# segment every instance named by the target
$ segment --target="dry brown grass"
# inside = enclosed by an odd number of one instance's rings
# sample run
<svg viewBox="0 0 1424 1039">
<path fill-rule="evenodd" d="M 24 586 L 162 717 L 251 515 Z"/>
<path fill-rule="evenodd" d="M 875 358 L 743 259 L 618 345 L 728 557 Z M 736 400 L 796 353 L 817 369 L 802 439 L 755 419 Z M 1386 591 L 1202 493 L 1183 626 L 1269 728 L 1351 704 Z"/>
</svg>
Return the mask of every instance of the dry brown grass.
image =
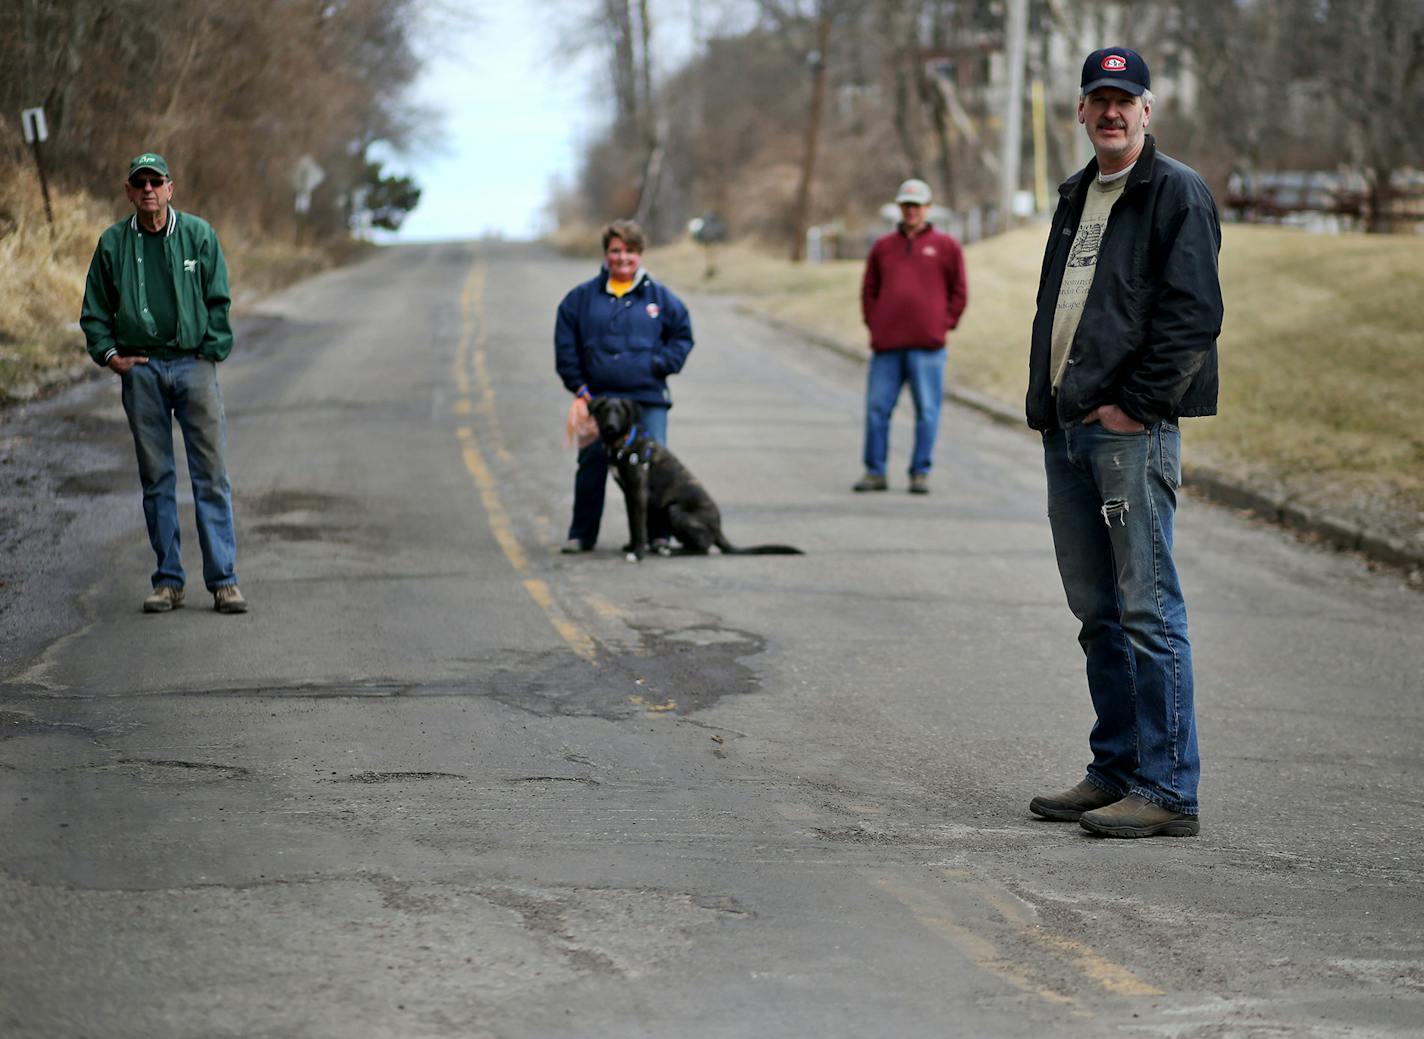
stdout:
<svg viewBox="0 0 1424 1039">
<path fill-rule="evenodd" d="M 31 169 L 0 170 L 0 267 L 6 274 L 0 281 L 0 398 L 23 386 L 43 385 L 66 377 L 68 372 L 87 360 L 82 352 L 82 339 L 77 326 L 85 273 L 98 229 L 114 218 L 87 197 L 52 191 L 55 220 L 53 232 L 46 221 L 39 183 Z"/>
<path fill-rule="evenodd" d="M 85 277 L 98 236 L 109 224 L 131 211 L 120 194 L 108 204 L 82 194 L 51 190 L 55 223 L 52 231 L 46 220 L 40 188 L 32 168 L 0 169 L 0 269 L 6 273 L 0 281 L 0 400 L 29 397 L 41 388 L 68 380 L 90 363 L 78 325 Z M 224 227 L 218 222 L 235 298 L 234 313 L 240 316 L 244 304 L 333 264 L 333 252 L 312 247 L 302 248 L 249 229 Z"/>
<path fill-rule="evenodd" d="M 1221 267 L 1227 315 L 1220 343 L 1222 375 L 1220 416 L 1187 423 L 1188 456 L 1195 462 L 1292 497 L 1302 504 L 1344 515 L 1362 515 L 1369 525 L 1416 537 L 1424 533 L 1424 299 L 1424 236 L 1314 235 L 1289 229 L 1231 225 L 1225 228 Z M 1045 229 L 1030 227 L 967 247 L 970 305 L 951 341 L 951 379 L 1018 409 L 1027 386 L 1027 348 Z M 863 349 L 866 341 L 857 306 L 861 263 L 848 262 L 798 267 L 755 250 L 729 246 L 718 259 L 719 275 L 707 282 L 700 248 L 685 244 L 651 253 L 648 267 L 678 287 L 743 295 L 749 305 Z"/>
</svg>

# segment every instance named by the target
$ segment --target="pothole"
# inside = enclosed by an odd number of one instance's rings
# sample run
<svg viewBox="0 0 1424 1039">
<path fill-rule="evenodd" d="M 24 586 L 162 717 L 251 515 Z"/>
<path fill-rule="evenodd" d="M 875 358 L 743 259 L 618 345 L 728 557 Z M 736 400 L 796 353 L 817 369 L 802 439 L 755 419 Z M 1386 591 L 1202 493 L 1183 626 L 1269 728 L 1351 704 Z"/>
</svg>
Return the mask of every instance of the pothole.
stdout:
<svg viewBox="0 0 1424 1039">
<path fill-rule="evenodd" d="M 370 784 L 400 782 L 442 780 L 464 780 L 469 777 L 458 774 L 434 771 L 364 771 L 350 774 L 343 782 Z"/>
<path fill-rule="evenodd" d="M 726 696 L 760 693 L 760 678 L 744 661 L 765 651 L 765 639 L 752 633 L 700 620 L 684 627 L 670 628 L 633 624 L 641 645 L 630 651 L 612 652 L 604 645 L 594 666 L 563 653 L 550 654 L 543 669 L 529 664 L 492 674 L 487 681 L 494 699 L 544 717 L 591 716 L 614 720 L 631 720 L 653 714 L 681 717 L 708 708 Z"/>
<path fill-rule="evenodd" d="M 144 779 L 165 782 L 216 782 L 243 778 L 249 775 L 249 770 L 243 767 L 218 763 L 168 759 L 129 759 L 125 758 L 107 766 L 100 766 L 94 771 L 119 771 Z"/>
<path fill-rule="evenodd" d="M 525 777 L 515 777 L 504 780 L 511 784 L 534 783 L 568 783 L 583 784 L 595 786 L 600 785 L 598 781 L 590 777 L 546 776 L 529 776 Z"/>
</svg>

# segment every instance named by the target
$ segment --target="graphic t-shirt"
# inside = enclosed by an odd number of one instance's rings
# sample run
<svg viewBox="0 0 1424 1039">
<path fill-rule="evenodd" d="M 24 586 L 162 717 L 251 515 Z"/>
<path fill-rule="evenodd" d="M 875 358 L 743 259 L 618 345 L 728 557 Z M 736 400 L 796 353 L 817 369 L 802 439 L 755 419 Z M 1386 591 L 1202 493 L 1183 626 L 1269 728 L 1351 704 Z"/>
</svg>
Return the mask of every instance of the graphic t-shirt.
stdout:
<svg viewBox="0 0 1424 1039">
<path fill-rule="evenodd" d="M 1108 179 L 1096 178 L 1088 189 L 1077 232 L 1074 238 L 1061 282 L 1055 310 L 1051 342 L 1052 387 L 1056 391 L 1064 374 L 1071 346 L 1081 318 L 1084 305 L 1094 278 L 1100 245 L 1112 208 L 1121 196 L 1126 183 L 1131 166 Z"/>
</svg>

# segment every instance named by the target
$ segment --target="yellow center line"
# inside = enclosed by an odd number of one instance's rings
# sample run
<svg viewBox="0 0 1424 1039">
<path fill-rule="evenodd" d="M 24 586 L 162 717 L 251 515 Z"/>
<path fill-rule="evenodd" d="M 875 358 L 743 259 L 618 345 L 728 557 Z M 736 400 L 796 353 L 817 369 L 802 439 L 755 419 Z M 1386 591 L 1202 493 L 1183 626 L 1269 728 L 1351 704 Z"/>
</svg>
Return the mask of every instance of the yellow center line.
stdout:
<svg viewBox="0 0 1424 1039">
<path fill-rule="evenodd" d="M 456 434 L 462 442 L 462 452 L 466 467 L 473 478 L 480 495 L 494 537 L 515 570 L 522 572 L 527 569 L 527 558 L 515 535 L 507 512 L 504 507 L 493 476 L 480 452 L 472 430 L 468 427 L 459 427 Z"/>
<path fill-rule="evenodd" d="M 992 941 L 954 918 L 954 911 L 947 901 L 893 874 L 864 871 L 867 881 L 905 905 L 922 925 L 941 936 L 976 965 L 1003 978 L 1019 990 L 1051 1003 L 1068 1006 L 1076 1013 L 1087 1013 L 1077 998 L 1068 992 L 1040 983 L 1029 965 L 1012 963 Z M 1066 965 L 1109 994 L 1132 997 L 1153 997 L 1165 994 L 1161 989 L 1135 976 L 1129 969 L 1111 961 L 1085 943 L 1053 931 L 1040 924 L 1026 905 L 986 884 L 974 881 L 969 871 L 945 869 L 942 874 L 956 883 L 956 890 L 968 892 L 998 913 L 1019 939 L 1037 946 L 1056 958 L 1066 958 Z"/>
<path fill-rule="evenodd" d="M 523 582 L 525 588 L 533 599 L 545 612 L 547 617 L 558 632 L 578 655 L 590 661 L 595 661 L 597 653 L 596 644 L 590 635 L 577 624 L 561 613 L 547 584 L 540 579 L 530 578 Z"/>
<path fill-rule="evenodd" d="M 945 940 L 975 965 L 999 977 L 1026 994 L 1056 1005 L 1080 1009 L 1078 1001 L 1071 996 L 1039 984 L 1022 969 L 1005 958 L 994 943 L 955 920 L 952 909 L 940 899 L 909 884 L 894 876 L 865 871 L 863 875 L 872 885 L 889 894 L 911 911 L 919 923 Z"/>
<path fill-rule="evenodd" d="M 473 382 L 479 398 L 477 409 L 480 414 L 488 418 L 491 424 L 491 437 L 495 454 L 499 461 L 506 464 L 512 460 L 512 456 L 505 446 L 496 419 L 495 391 L 488 370 L 486 325 L 483 306 L 485 282 L 485 268 L 477 259 L 461 297 L 462 321 L 461 349 L 459 361 L 462 375 L 461 394 L 466 397 L 470 391 L 469 372 L 473 371 Z"/>
<path fill-rule="evenodd" d="M 484 267 L 477 257 L 461 293 L 462 327 L 452 374 L 458 395 L 453 408 L 456 415 L 467 415 L 476 410 L 491 429 L 497 456 L 506 463 L 511 459 L 499 435 L 494 391 L 489 377 L 485 348 L 483 311 Z M 485 458 L 473 426 L 461 425 L 455 430 L 464 463 L 479 493 L 492 535 L 515 571 L 524 575 L 528 569 L 529 560 L 515 533 L 514 528 L 499 492 L 497 481 Z M 545 581 L 527 576 L 521 584 L 554 628 L 576 654 L 591 662 L 596 661 L 597 647 L 593 637 L 563 612 Z M 479 399 L 478 407 L 471 402 L 471 374 L 473 369 Z"/>
<path fill-rule="evenodd" d="M 1106 991 L 1117 995 L 1134 996 L 1159 996 L 1165 994 L 1162 990 L 1136 977 L 1126 968 L 1109 960 L 1086 944 L 1044 928 L 1029 916 L 1022 904 L 982 885 L 974 885 L 973 890 L 984 901 L 1032 940 L 1055 951 L 1067 954 L 1083 974 Z"/>
</svg>

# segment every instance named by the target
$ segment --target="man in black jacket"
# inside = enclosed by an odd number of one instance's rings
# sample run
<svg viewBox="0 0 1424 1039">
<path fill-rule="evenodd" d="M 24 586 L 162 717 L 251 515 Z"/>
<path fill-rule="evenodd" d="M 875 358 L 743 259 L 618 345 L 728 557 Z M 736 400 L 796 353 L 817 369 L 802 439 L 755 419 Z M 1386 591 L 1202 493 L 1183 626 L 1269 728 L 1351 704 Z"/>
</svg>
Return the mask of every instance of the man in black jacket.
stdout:
<svg viewBox="0 0 1424 1039">
<path fill-rule="evenodd" d="M 1223 313 L 1217 265 L 1221 231 L 1213 197 L 1198 173 L 1159 152 L 1146 130 L 1153 111 L 1149 69 L 1140 55 L 1121 46 L 1091 53 L 1083 66 L 1078 114 L 1094 147 L 1095 159 L 1064 183 L 1046 247 L 1032 332 L 1027 414 L 1029 425 L 1043 433 L 1049 514 L 1058 565 L 1071 610 L 1077 616 L 1096 722 L 1090 734 L 1092 757 L 1084 779 L 1068 791 L 1033 798 L 1030 811 L 1047 819 L 1076 820 L 1093 834 L 1119 837 L 1197 834 L 1199 765 L 1185 605 L 1172 555 L 1173 523 L 1180 476 L 1179 417 L 1215 414 L 1217 392 L 1217 341 Z"/>
</svg>

